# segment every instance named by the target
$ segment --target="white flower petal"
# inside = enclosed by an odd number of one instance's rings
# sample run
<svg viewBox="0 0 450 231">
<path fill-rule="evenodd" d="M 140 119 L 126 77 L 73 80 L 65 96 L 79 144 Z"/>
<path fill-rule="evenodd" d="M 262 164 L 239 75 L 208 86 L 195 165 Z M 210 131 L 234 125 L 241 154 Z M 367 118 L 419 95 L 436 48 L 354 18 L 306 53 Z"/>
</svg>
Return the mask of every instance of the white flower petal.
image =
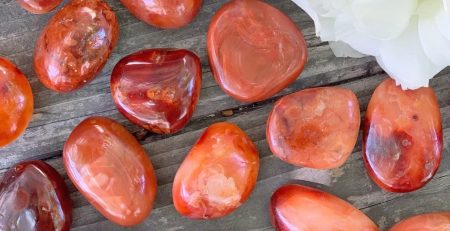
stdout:
<svg viewBox="0 0 450 231">
<path fill-rule="evenodd" d="M 347 44 L 343 42 L 340 41 L 336 42 L 331 41 L 330 40 L 329 45 L 336 57 L 346 57 L 361 58 L 367 56 L 357 51 Z"/>
<path fill-rule="evenodd" d="M 321 29 L 321 24 L 319 20 L 319 17 L 315 10 L 313 9 L 308 0 L 293 0 L 295 4 L 296 4 L 300 7 L 313 19 L 315 26 L 316 31 L 316 35 L 319 36 Z"/>
<path fill-rule="evenodd" d="M 420 38 L 421 43 L 425 53 L 427 56 L 435 65 L 444 67 L 450 64 L 450 41 L 445 38 L 443 34 L 441 34 L 438 27 L 436 23 L 435 17 L 420 16 L 418 30 Z"/>
<path fill-rule="evenodd" d="M 390 40 L 400 35 L 409 24 L 411 15 L 416 9 L 418 4 L 417 0 L 354 0 L 352 6 L 352 13 L 355 18 L 353 21 L 354 25 L 357 30 L 374 38 L 382 40 Z"/>
<path fill-rule="evenodd" d="M 444 9 L 437 14 L 435 19 L 436 21 L 437 26 L 441 34 L 448 40 L 450 40 L 450 12 L 446 12 Z"/>
</svg>

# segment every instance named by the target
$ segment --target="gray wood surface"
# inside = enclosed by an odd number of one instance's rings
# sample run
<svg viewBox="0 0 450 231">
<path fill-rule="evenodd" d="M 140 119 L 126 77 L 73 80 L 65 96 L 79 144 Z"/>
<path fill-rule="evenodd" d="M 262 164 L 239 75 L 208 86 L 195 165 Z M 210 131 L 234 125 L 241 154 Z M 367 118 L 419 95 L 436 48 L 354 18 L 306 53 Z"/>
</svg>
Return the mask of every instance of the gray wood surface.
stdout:
<svg viewBox="0 0 450 231">
<path fill-rule="evenodd" d="M 116 12 L 120 22 L 120 40 L 105 68 L 93 82 L 76 92 L 68 94 L 57 94 L 47 89 L 38 81 L 32 66 L 32 59 L 35 40 L 53 13 L 38 16 L 29 14 L 20 8 L 14 0 L 0 0 L 0 55 L 12 59 L 30 80 L 35 98 L 35 110 L 31 124 L 23 136 L 10 146 L 0 150 L 0 175 L 13 165 L 25 159 L 42 159 L 56 168 L 65 178 L 74 203 L 73 230 L 126 230 L 106 220 L 84 199 L 67 178 L 61 162 L 62 147 L 71 130 L 82 120 L 93 115 L 101 115 L 115 119 L 128 128 L 140 141 L 152 160 L 158 177 L 158 194 L 154 210 L 145 222 L 130 230 L 272 230 L 268 213 L 268 202 L 273 191 L 282 184 L 295 182 L 316 187 L 334 194 L 348 201 L 363 211 L 384 230 L 399 220 L 415 214 L 435 211 L 450 210 L 450 159 L 449 155 L 450 133 L 450 69 L 446 69 L 430 82 L 437 93 L 441 109 L 444 131 L 444 145 L 443 160 L 438 172 L 430 183 L 416 192 L 405 194 L 396 194 L 384 192 L 372 182 L 366 174 L 361 155 L 361 136 L 347 164 L 338 169 L 323 171 L 295 167 L 282 162 L 272 155 L 265 140 L 265 123 L 274 101 L 281 96 L 302 89 L 320 86 L 342 86 L 353 90 L 359 99 L 363 116 L 373 90 L 386 77 L 373 58 L 350 59 L 334 57 L 327 44 L 315 38 L 313 24 L 309 17 L 289 0 L 270 0 L 266 1 L 290 16 L 301 29 L 308 43 L 309 63 L 297 81 L 271 99 L 256 104 L 246 104 L 235 101 L 222 92 L 213 79 L 208 65 L 205 42 L 208 25 L 212 16 L 226 0 L 205 0 L 201 12 L 192 24 L 179 30 L 158 30 L 139 21 L 128 13 L 118 0 L 106 0 Z M 153 48 L 174 47 L 191 49 L 201 56 L 203 68 L 203 83 L 200 102 L 192 119 L 186 128 L 176 135 L 166 136 L 150 134 L 131 124 L 118 113 L 110 96 L 109 79 L 112 68 L 121 57 L 144 48 Z M 259 149 L 261 167 L 257 185 L 249 200 L 235 212 L 225 218 L 209 221 L 195 221 L 181 217 L 175 210 L 172 204 L 171 193 L 172 181 L 179 165 L 197 138 L 208 125 L 219 121 L 230 121 L 236 123 L 248 133 Z M 228 117 L 230 109 L 233 113 Z"/>
</svg>

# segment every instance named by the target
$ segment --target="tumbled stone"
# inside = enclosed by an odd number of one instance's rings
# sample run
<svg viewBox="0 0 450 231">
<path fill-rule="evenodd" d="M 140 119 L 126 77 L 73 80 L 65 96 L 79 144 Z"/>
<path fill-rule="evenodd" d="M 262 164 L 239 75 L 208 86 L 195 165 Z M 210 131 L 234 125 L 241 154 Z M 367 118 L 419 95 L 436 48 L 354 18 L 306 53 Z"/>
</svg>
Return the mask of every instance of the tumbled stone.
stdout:
<svg viewBox="0 0 450 231">
<path fill-rule="evenodd" d="M 36 44 L 34 56 L 34 64 L 35 70 L 40 81 L 48 88 L 58 92 L 68 92 L 73 91 L 83 86 L 93 79 L 100 72 L 110 55 L 117 42 L 119 36 L 118 31 L 118 21 L 113 11 L 106 3 L 101 0 L 72 0 L 52 17 L 38 39 Z"/>
<path fill-rule="evenodd" d="M 222 89 L 235 99 L 246 102 L 255 102 L 269 98 L 292 83 L 300 74 L 303 70 L 307 59 L 307 48 L 303 35 L 297 27 L 284 13 L 262 1 L 256 0 L 249 1 L 233 0 L 224 5 L 214 16 L 209 27 L 207 41 L 209 60 L 214 77 Z"/>
<path fill-rule="evenodd" d="M 286 96 L 277 101 L 268 119 L 266 134 L 267 134 L 267 141 L 274 155 L 282 160 L 294 165 L 322 169 L 336 168 L 344 164 L 352 152 L 357 140 L 360 123 L 360 114 L 358 101 L 354 93 L 350 90 L 337 87 L 325 87 L 323 88 L 315 88 L 303 90 Z"/>
<path fill-rule="evenodd" d="M 437 213 L 432 213 L 419 215 L 411 217 L 400 222 L 393 226 L 389 231 L 446 231 L 450 230 L 450 212 L 435 212 Z"/>
<path fill-rule="evenodd" d="M 391 79 L 387 79 L 378 86 L 373 94 L 368 106 L 363 131 L 363 155 L 366 168 L 371 178 L 383 189 L 392 192 L 409 192 L 423 187 L 433 176 L 437 170 L 441 161 L 442 154 L 443 136 L 440 111 L 437 99 L 432 89 L 423 87 L 417 90 L 403 90 Z"/>
<path fill-rule="evenodd" d="M 63 179 L 56 170 L 49 165 L 42 161 L 27 161 L 16 165 L 6 172 L 0 185 L 0 230 L 37 231 L 66 231 L 70 230 L 72 219 L 72 203 L 67 189 Z"/>
<path fill-rule="evenodd" d="M 50 12 L 52 10 L 58 6 L 62 1 L 63 0 L 16 0 L 22 8 L 34 14 L 42 14 Z"/>
<path fill-rule="evenodd" d="M 210 219 L 222 217 L 232 212 L 245 202 L 248 198 L 256 183 L 259 167 L 259 156 L 255 146 L 248 136 L 238 126 L 225 122 L 214 124 L 208 127 L 193 147 L 181 165 L 176 174 L 172 190 L 174 206 L 179 213 L 184 216 L 195 219 Z"/>
<path fill-rule="evenodd" d="M 275 191 L 271 198 L 270 209 L 273 225 L 277 231 L 306 230 L 334 230 L 357 231 L 378 231 L 377 226 L 363 213 L 345 201 L 328 193 L 309 187 L 298 185 L 285 185 Z"/>
<path fill-rule="evenodd" d="M 32 118 L 33 110 L 33 97 L 30 85 L 23 73 L 12 63 L 7 59 L 0 57 L 0 147 L 3 147 L 11 143 L 19 137 L 24 132 Z"/>
<path fill-rule="evenodd" d="M 202 70 L 200 60 L 197 55 L 187 50 L 167 49 L 153 49 L 149 50 L 144 50 L 127 56 L 118 62 L 112 73 L 111 82 L 111 92 L 115 103 L 121 113 L 128 119 L 134 123 L 148 130 L 158 133 L 168 134 L 177 132 L 183 128 L 191 117 L 198 101 L 201 87 Z"/>
<path fill-rule="evenodd" d="M 132 226 L 141 223 L 151 212 L 156 195 L 157 187 L 155 174 L 152 164 L 144 150 L 133 136 L 120 124 L 110 119 L 102 117 L 92 117 L 83 121 L 73 130 L 64 146 L 63 155 L 64 165 L 68 175 L 72 182 L 81 193 L 101 214 L 114 223 L 124 226 Z"/>
</svg>

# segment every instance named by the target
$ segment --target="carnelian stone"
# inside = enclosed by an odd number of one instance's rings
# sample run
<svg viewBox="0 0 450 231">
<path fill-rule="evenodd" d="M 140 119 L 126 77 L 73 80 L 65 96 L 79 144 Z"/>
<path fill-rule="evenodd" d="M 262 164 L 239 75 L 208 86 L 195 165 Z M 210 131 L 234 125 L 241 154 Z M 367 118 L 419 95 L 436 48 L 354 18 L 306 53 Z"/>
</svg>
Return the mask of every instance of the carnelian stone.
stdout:
<svg viewBox="0 0 450 231">
<path fill-rule="evenodd" d="M 307 47 L 303 36 L 295 24 L 282 12 L 262 1 L 256 0 L 232 0 L 223 6 L 216 14 L 212 20 L 208 30 L 207 41 L 209 60 L 214 77 L 222 89 L 235 99 L 246 102 L 255 102 L 269 98 L 293 82 L 303 70 L 307 59 Z"/>
<path fill-rule="evenodd" d="M 200 60 L 197 55 L 187 50 L 165 49 L 153 49 L 151 50 L 144 50 L 127 56 L 118 62 L 112 73 L 111 82 L 111 90 L 114 101 L 120 112 L 127 118 L 134 123 L 154 132 L 167 134 L 176 132 L 183 128 L 191 117 L 198 101 L 201 87 L 202 70 Z"/>
<path fill-rule="evenodd" d="M 31 120 L 33 112 L 33 97 L 30 85 L 23 73 L 12 63 L 6 59 L 0 57 L 0 147 L 3 147 L 9 144 L 18 138 L 25 130 Z"/>
<path fill-rule="evenodd" d="M 433 90 L 425 87 L 415 90 L 403 90 L 391 79 L 387 79 L 378 86 L 373 94 L 368 106 L 363 131 L 363 155 L 367 171 L 373 180 L 383 189 L 392 192 L 409 192 L 423 187 L 433 176 L 437 170 L 441 161 L 443 138 L 441 119 L 438 102 Z"/>
<path fill-rule="evenodd" d="M 360 114 L 358 101 L 354 93 L 350 90 L 337 87 L 326 87 L 324 88 L 315 88 L 303 90 L 286 96 L 280 99 L 275 105 L 268 119 L 266 134 L 268 143 L 275 156 L 289 163 L 299 166 L 304 166 L 312 168 L 325 169 L 336 168 L 342 165 L 349 157 L 356 143 L 360 124 Z"/>
<path fill-rule="evenodd" d="M 20 163 L 12 168 L 5 174 L 0 186 L 0 230 L 16 230 L 25 231 L 29 230 L 44 231 L 69 231 L 72 220 L 72 203 L 67 189 L 63 179 L 56 170 L 49 165 L 42 161 L 29 161 Z"/>
<path fill-rule="evenodd" d="M 184 216 L 195 219 L 209 219 L 222 217 L 232 212 L 247 200 L 256 183 L 259 167 L 259 156 L 255 146 L 248 136 L 237 126 L 233 124 L 225 122 L 221 122 L 212 125 L 208 127 L 193 147 L 181 165 L 176 174 L 172 191 L 174 204 L 177 211 Z"/>
<path fill-rule="evenodd" d="M 135 16 L 139 19 L 151 25 L 159 28 L 168 29 L 173 29 L 182 27 L 190 23 L 196 16 L 201 8 L 202 2 L 201 0 L 128 0 L 121 0 L 122 4 Z"/>
<path fill-rule="evenodd" d="M 64 147 L 63 155 L 64 165 L 70 179 L 83 196 L 104 216 L 111 221 L 122 226 L 131 226 L 141 223 L 150 213 L 156 196 L 157 186 L 155 174 L 152 164 L 144 150 L 133 136 L 120 124 L 110 119 L 102 117 L 91 117 L 80 123 L 70 135 Z"/>
<path fill-rule="evenodd" d="M 450 227 L 450 212 L 438 212 L 436 213 L 432 213 L 419 215 L 411 217 L 400 222 L 393 226 L 389 231 L 448 231 Z"/>
<path fill-rule="evenodd" d="M 63 0 L 16 0 L 22 8 L 34 14 L 41 14 L 50 12 L 52 10 L 58 6 L 62 1 Z"/>
<path fill-rule="evenodd" d="M 77 89 L 85 85 L 95 77 L 105 64 L 117 42 L 118 38 L 118 21 L 113 11 L 106 3 L 101 0 L 73 0 L 54 15 L 42 32 L 37 41 L 34 56 L 34 62 L 35 70 L 40 81 L 48 88 L 58 92 L 69 92 Z"/>
<path fill-rule="evenodd" d="M 370 218 L 347 202 L 331 194 L 309 187 L 298 185 L 285 185 L 275 191 L 271 198 L 270 209 L 273 225 L 277 231 L 306 230 L 334 230 L 357 231 L 378 231 L 377 227 Z"/>
</svg>

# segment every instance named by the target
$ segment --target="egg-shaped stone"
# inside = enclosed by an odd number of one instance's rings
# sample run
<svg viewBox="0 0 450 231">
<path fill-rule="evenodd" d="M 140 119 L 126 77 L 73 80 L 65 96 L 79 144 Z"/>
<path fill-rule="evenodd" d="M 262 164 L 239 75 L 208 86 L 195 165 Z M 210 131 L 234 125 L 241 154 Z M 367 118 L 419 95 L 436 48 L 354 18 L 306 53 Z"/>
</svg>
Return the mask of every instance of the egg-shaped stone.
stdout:
<svg viewBox="0 0 450 231">
<path fill-rule="evenodd" d="M 117 63 L 112 73 L 111 82 L 111 92 L 113 100 L 121 113 L 128 119 L 134 123 L 148 130 L 158 133 L 167 134 L 174 133 L 182 129 L 190 119 L 194 111 L 198 101 L 200 93 L 202 77 L 202 70 L 199 57 L 191 51 L 179 49 L 151 49 L 137 52 L 125 57 Z"/>
<path fill-rule="evenodd" d="M 194 219 L 210 219 L 223 217 L 232 212 L 246 201 L 255 186 L 259 169 L 259 156 L 255 146 L 248 136 L 237 126 L 231 123 L 225 122 L 213 124 L 206 129 L 191 150 L 177 171 L 173 185 L 173 200 L 175 208 L 182 215 Z"/>
<path fill-rule="evenodd" d="M 42 161 L 26 161 L 16 165 L 6 172 L 0 184 L 0 230 L 34 231 L 66 231 L 70 230 L 72 219 L 72 204 L 69 193 L 63 179 L 54 168 Z"/>
<path fill-rule="evenodd" d="M 63 0 L 16 0 L 20 6 L 31 13 L 36 14 L 42 14 L 47 13 L 51 11 L 57 7 L 62 1 Z"/>
<path fill-rule="evenodd" d="M 441 162 L 443 143 L 443 135 L 439 105 L 434 91 L 430 88 L 425 87 L 415 90 L 403 90 L 391 79 L 386 79 L 376 89 L 369 103 L 363 128 L 363 155 L 366 168 L 373 181 L 384 190 L 392 192 L 409 192 L 421 188 L 433 177 Z"/>
<path fill-rule="evenodd" d="M 272 195 L 270 203 L 270 211 L 273 225 L 277 231 L 306 230 L 317 231 L 321 230 L 364 231 L 378 231 L 377 227 L 370 218 L 347 202 L 333 195 L 316 189 L 304 186 L 292 184 L 293 185 L 285 185 L 277 189 Z"/>
<path fill-rule="evenodd" d="M 417 215 L 406 219 L 401 221 L 388 230 L 391 231 L 446 231 L 450 230 L 450 212 L 435 212 L 437 213 L 432 213 Z"/>
<path fill-rule="evenodd" d="M 114 12 L 107 4 L 101 0 L 73 0 L 66 5 L 51 18 L 47 25 L 43 30 L 37 41 L 34 54 L 34 64 L 35 70 L 40 81 L 48 88 L 58 92 L 69 92 L 80 88 L 96 77 L 105 64 L 117 42 L 119 35 L 118 21 Z"/>
<path fill-rule="evenodd" d="M 338 87 L 326 87 L 322 88 L 313 88 L 304 90 L 285 96 L 277 101 L 268 119 L 266 133 L 268 143 L 274 155 L 282 160 L 294 165 L 320 169 L 324 169 L 337 168 L 344 164 L 352 152 L 356 143 L 358 135 L 360 123 L 360 113 L 358 101 L 354 93 L 350 90 Z"/>
<path fill-rule="evenodd" d="M 0 57 L 0 147 L 3 147 L 11 143 L 19 137 L 24 132 L 32 118 L 34 101 L 33 99 L 32 90 L 28 81 L 24 74 L 11 62 L 4 58 Z"/>
<path fill-rule="evenodd" d="M 132 226 L 141 223 L 151 212 L 156 195 L 157 187 L 155 173 L 151 162 L 146 153 L 137 140 L 120 124 L 110 119 L 103 117 L 92 117 L 83 121 L 73 130 L 64 146 L 63 155 L 64 165 L 68 175 L 72 182 L 85 198 L 105 217 L 116 224 L 124 226 Z"/>
<path fill-rule="evenodd" d="M 227 94 L 240 101 L 247 102 L 256 102 L 269 98 L 292 83 L 300 74 L 303 70 L 307 59 L 307 50 L 306 43 L 302 34 L 296 25 L 283 13 L 267 3 L 257 0 L 231 0 L 217 11 L 210 24 L 207 37 L 207 47 L 210 65 L 216 81 Z"/>
</svg>

